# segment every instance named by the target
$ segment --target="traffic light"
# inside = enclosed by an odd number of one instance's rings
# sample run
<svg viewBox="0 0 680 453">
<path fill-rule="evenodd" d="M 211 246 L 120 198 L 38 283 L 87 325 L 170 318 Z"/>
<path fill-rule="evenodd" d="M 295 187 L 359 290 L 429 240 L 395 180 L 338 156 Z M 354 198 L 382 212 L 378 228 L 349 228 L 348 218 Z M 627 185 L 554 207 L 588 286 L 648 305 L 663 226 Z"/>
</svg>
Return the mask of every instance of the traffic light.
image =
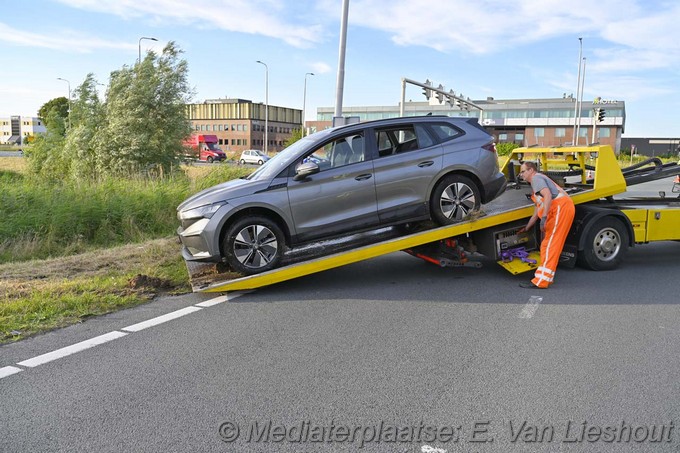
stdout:
<svg viewBox="0 0 680 453">
<path fill-rule="evenodd" d="M 446 94 L 447 101 L 446 101 L 452 108 L 455 104 L 455 92 L 451 89 L 447 95 Z"/>
<path fill-rule="evenodd" d="M 423 93 L 428 100 L 429 100 L 432 95 L 432 90 L 429 88 L 428 87 L 431 87 L 432 83 L 429 79 L 426 79 L 424 85 L 426 85 L 426 87 L 423 87 Z"/>
<path fill-rule="evenodd" d="M 602 122 L 604 119 L 606 115 L 606 111 L 604 108 L 600 108 L 598 109 L 597 110 L 597 118 L 598 122 Z"/>
<path fill-rule="evenodd" d="M 444 95 L 443 91 L 444 87 L 440 84 L 438 87 L 438 90 L 436 96 L 440 104 L 442 104 L 444 100 Z"/>
</svg>

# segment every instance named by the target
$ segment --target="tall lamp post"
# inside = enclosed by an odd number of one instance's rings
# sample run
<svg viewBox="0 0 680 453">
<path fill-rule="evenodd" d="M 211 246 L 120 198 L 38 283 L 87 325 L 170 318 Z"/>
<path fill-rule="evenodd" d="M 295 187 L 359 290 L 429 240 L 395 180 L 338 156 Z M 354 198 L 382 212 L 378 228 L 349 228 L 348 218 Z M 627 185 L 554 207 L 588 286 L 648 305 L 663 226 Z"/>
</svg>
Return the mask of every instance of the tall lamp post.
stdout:
<svg viewBox="0 0 680 453">
<path fill-rule="evenodd" d="M 303 101 L 302 118 L 302 131 L 301 136 L 304 137 L 305 135 L 305 122 L 306 100 L 306 96 L 307 76 L 309 75 L 313 76 L 316 74 L 309 72 L 305 74 L 304 83 Z"/>
<path fill-rule="evenodd" d="M 152 37 L 141 37 L 138 42 L 138 64 L 142 63 L 141 62 L 141 41 L 143 40 L 158 41 L 156 38 Z"/>
<path fill-rule="evenodd" d="M 267 64 L 259 60 L 255 62 L 264 65 L 266 71 L 265 76 L 265 134 L 265 138 L 264 151 L 266 155 L 268 151 L 268 68 Z"/>
<path fill-rule="evenodd" d="M 71 112 L 71 94 L 70 83 L 67 79 L 61 78 L 57 78 L 57 80 L 65 81 L 67 83 L 68 87 L 68 126 L 69 130 L 71 126 L 70 114 Z"/>
</svg>

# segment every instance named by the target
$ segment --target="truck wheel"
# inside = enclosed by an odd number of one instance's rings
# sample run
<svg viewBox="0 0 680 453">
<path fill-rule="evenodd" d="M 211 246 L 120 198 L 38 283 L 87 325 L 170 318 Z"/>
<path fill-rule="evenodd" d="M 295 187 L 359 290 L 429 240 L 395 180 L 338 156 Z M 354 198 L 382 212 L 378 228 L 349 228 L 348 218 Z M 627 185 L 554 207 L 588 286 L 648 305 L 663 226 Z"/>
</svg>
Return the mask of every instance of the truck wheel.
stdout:
<svg viewBox="0 0 680 453">
<path fill-rule="evenodd" d="M 441 225 L 447 225 L 457 223 L 461 221 L 472 211 L 478 210 L 481 206 L 481 198 L 479 189 L 474 182 L 467 177 L 457 174 L 453 174 L 445 177 L 438 183 L 433 192 L 430 201 L 430 208 L 432 217 L 434 221 Z"/>
<path fill-rule="evenodd" d="M 207 160 L 208 163 L 213 163 L 214 160 L 212 156 L 208 156 L 206 160 Z"/>
<path fill-rule="evenodd" d="M 587 232 L 584 250 L 578 253 L 577 261 L 580 266 L 593 270 L 611 270 L 616 268 L 623 260 L 628 249 L 629 237 L 627 229 L 621 220 L 611 216 L 607 216 L 597 220 Z"/>
<path fill-rule="evenodd" d="M 262 216 L 244 217 L 236 221 L 227 229 L 223 245 L 223 253 L 228 263 L 233 270 L 246 275 L 258 273 L 270 270 L 278 266 L 283 254 L 285 242 L 284 235 L 281 229 L 274 221 Z"/>
</svg>

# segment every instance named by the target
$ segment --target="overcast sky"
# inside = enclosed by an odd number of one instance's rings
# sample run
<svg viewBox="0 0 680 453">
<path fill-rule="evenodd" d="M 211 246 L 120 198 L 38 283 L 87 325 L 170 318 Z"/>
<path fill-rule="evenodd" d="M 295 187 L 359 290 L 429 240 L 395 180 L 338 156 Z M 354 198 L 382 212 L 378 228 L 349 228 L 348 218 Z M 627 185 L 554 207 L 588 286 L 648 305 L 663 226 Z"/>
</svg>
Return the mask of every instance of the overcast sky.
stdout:
<svg viewBox="0 0 680 453">
<path fill-rule="evenodd" d="M 401 77 L 422 81 L 428 79 L 473 99 L 551 98 L 576 93 L 580 36 L 586 63 L 584 99 L 601 98 L 626 101 L 626 137 L 679 137 L 680 96 L 678 80 L 680 69 L 680 37 L 676 36 L 680 19 L 680 2 L 648 0 L 504 0 L 351 0 L 346 56 L 344 106 L 398 105 Z M 269 103 L 275 105 L 302 109 L 305 73 L 315 73 L 307 77 L 307 119 L 314 119 L 318 106 L 333 107 L 335 99 L 341 8 L 342 0 L 37 0 L 29 1 L 1 0 L 0 39 L 3 60 L 0 66 L 0 116 L 18 115 L 35 116 L 40 106 L 52 98 L 67 95 L 67 84 L 57 78 L 69 79 L 72 91 L 91 71 L 101 83 L 107 84 L 110 72 L 135 63 L 141 37 L 155 37 L 159 41 L 141 40 L 141 51 L 160 51 L 167 41 L 175 41 L 182 50 L 190 68 L 190 83 L 195 89 L 195 103 L 208 98 L 229 97 L 265 102 L 265 67 L 255 62 L 264 61 L 269 67 Z M 424 101 L 420 88 L 408 88 L 407 99 Z"/>
</svg>

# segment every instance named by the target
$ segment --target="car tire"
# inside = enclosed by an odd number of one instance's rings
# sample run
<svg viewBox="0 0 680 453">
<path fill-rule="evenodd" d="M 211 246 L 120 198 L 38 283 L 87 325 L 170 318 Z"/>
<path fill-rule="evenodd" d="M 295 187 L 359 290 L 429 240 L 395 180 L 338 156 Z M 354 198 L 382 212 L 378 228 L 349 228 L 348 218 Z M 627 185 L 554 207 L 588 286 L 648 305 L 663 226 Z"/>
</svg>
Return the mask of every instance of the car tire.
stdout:
<svg viewBox="0 0 680 453">
<path fill-rule="evenodd" d="M 242 159 L 238 162 L 242 165 L 246 165 L 244 164 L 246 163 L 244 159 Z"/>
<path fill-rule="evenodd" d="M 261 159 L 257 161 L 258 165 L 263 165 L 264 161 L 263 163 L 263 159 L 262 161 Z"/>
<path fill-rule="evenodd" d="M 283 255 L 285 243 L 284 235 L 277 223 L 264 216 L 248 216 L 237 220 L 227 228 L 223 243 L 223 254 L 232 270 L 247 275 L 268 271 L 278 266 Z"/>
<path fill-rule="evenodd" d="M 453 174 L 445 177 L 439 182 L 432 193 L 430 201 L 430 207 L 432 219 L 440 225 L 448 225 L 457 223 L 463 221 L 471 212 L 479 210 L 481 206 L 481 198 L 480 191 L 476 184 L 469 178 L 465 176 L 457 174 Z"/>
<path fill-rule="evenodd" d="M 206 160 L 207 160 L 208 163 L 213 163 L 214 160 L 212 156 L 208 156 Z"/>
<path fill-rule="evenodd" d="M 577 263 L 582 267 L 596 271 L 611 270 L 617 268 L 624 258 L 629 246 L 629 236 L 627 228 L 622 221 L 612 216 L 607 216 L 597 220 L 586 233 L 585 246 L 584 250 L 579 252 L 577 258 Z"/>
</svg>

